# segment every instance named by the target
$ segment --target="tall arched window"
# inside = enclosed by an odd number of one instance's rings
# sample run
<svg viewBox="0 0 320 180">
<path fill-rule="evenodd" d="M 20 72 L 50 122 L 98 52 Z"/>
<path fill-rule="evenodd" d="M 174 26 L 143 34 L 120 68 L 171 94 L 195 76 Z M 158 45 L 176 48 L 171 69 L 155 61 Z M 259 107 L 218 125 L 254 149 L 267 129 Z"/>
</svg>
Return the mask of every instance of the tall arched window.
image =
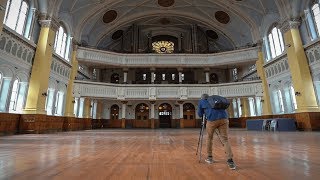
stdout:
<svg viewBox="0 0 320 180">
<path fill-rule="evenodd" d="M 17 111 L 16 110 L 18 97 L 19 87 L 19 81 L 20 80 L 16 79 L 13 84 L 11 96 L 9 108 L 9 112 Z"/>
<path fill-rule="evenodd" d="M 315 3 L 312 7 L 311 9 L 312 9 L 313 20 L 314 20 L 316 28 L 319 36 L 320 33 L 319 31 L 320 29 L 320 10 L 319 3 Z"/>
<path fill-rule="evenodd" d="M 14 30 L 18 33 L 22 35 L 24 32 L 27 20 L 29 5 L 26 0 L 9 0 L 7 4 L 5 17 L 4 22 L 8 27 Z"/>
<path fill-rule="evenodd" d="M 55 52 L 62 57 L 67 60 L 69 59 L 69 39 L 66 31 L 64 27 L 60 26 L 57 32 L 56 31 L 55 44 Z"/>
<path fill-rule="evenodd" d="M 277 27 L 273 27 L 269 33 L 268 36 L 269 45 L 270 49 L 269 49 L 271 53 L 271 57 L 272 59 L 280 55 L 281 55 L 284 50 L 284 46 L 283 37 L 281 32 Z"/>
</svg>

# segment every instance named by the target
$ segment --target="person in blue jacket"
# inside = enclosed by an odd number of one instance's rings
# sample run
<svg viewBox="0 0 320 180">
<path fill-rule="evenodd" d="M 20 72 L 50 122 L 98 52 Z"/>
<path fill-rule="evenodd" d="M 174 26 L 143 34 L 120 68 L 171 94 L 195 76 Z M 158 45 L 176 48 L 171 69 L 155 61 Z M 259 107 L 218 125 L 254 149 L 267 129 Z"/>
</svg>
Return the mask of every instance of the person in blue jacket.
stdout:
<svg viewBox="0 0 320 180">
<path fill-rule="evenodd" d="M 207 153 L 208 157 L 204 160 L 209 164 L 213 163 L 212 152 L 212 147 L 213 135 L 216 130 L 217 130 L 220 135 L 220 139 L 224 146 L 225 151 L 227 156 L 227 163 L 230 169 L 236 169 L 236 166 L 233 160 L 233 155 L 228 139 L 229 122 L 228 117 L 226 110 L 222 109 L 213 109 L 209 102 L 207 100 L 209 96 L 207 95 L 209 94 L 202 94 L 200 101 L 199 99 L 198 110 L 197 114 L 198 112 L 199 117 L 203 117 L 205 114 L 205 116 L 207 120 L 206 126 L 207 136 Z"/>
</svg>

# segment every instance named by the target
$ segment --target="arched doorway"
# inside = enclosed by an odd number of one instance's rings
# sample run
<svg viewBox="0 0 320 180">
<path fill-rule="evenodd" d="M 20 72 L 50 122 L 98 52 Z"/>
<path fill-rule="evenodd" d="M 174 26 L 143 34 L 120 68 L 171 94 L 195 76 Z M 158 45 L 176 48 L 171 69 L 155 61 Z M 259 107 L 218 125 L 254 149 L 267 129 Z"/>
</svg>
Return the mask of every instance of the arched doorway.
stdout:
<svg viewBox="0 0 320 180">
<path fill-rule="evenodd" d="M 119 74 L 115 73 L 114 73 L 111 75 L 111 83 L 114 83 L 119 84 L 119 79 L 120 81 Z"/>
<path fill-rule="evenodd" d="M 141 103 L 142 104 L 138 104 L 135 109 L 135 120 L 133 122 L 133 127 L 136 128 L 148 128 L 150 127 L 149 114 L 149 108 L 147 104 Z"/>
<path fill-rule="evenodd" d="M 136 117 L 134 118 L 137 120 L 148 120 L 149 118 L 149 108 L 146 104 L 142 103 L 140 105 L 139 103 L 136 107 L 135 112 Z"/>
<path fill-rule="evenodd" d="M 215 73 L 211 73 L 210 76 L 210 83 L 215 84 L 219 83 L 219 79 L 217 74 Z"/>
<path fill-rule="evenodd" d="M 187 103 L 183 105 L 183 111 L 184 127 L 186 128 L 191 127 L 189 128 L 193 127 L 196 127 L 195 113 L 195 109 L 194 105 L 190 103 Z"/>
<path fill-rule="evenodd" d="M 158 108 L 159 114 L 159 127 L 162 128 L 169 128 L 171 127 L 172 111 L 172 107 L 171 105 L 167 103 L 165 103 L 161 104 Z"/>
<path fill-rule="evenodd" d="M 110 119 L 113 120 L 118 120 L 119 118 L 119 106 L 117 105 L 113 105 L 111 106 Z"/>
</svg>

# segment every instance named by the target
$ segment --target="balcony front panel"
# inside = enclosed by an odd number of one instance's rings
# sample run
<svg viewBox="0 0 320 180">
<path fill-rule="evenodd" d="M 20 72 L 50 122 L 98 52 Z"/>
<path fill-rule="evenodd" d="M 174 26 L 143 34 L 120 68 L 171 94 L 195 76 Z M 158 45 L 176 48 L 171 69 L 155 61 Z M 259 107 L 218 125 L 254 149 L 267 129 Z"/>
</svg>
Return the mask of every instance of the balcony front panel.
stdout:
<svg viewBox="0 0 320 180">
<path fill-rule="evenodd" d="M 230 98 L 233 97 L 247 97 L 262 96 L 262 88 L 261 81 L 239 82 L 235 83 L 217 84 L 197 84 L 196 87 L 194 85 L 186 84 L 173 85 L 171 84 L 164 85 L 160 84 L 155 85 L 138 85 L 118 84 L 102 83 L 82 81 L 76 81 L 74 88 L 74 93 L 76 97 L 90 97 L 122 100 L 129 99 L 142 99 L 146 100 L 167 99 L 174 99 L 178 100 L 185 99 L 199 99 L 203 93 L 211 94 L 215 94 Z"/>
<path fill-rule="evenodd" d="M 239 63 L 253 62 L 258 59 L 257 48 L 251 48 L 220 53 L 212 54 L 152 54 L 124 54 L 105 51 L 80 47 L 78 51 L 77 57 L 80 62 L 87 63 L 94 63 L 107 65 L 129 67 L 189 67 L 201 67 L 206 66 L 212 67 L 220 65 L 225 65 Z"/>
</svg>

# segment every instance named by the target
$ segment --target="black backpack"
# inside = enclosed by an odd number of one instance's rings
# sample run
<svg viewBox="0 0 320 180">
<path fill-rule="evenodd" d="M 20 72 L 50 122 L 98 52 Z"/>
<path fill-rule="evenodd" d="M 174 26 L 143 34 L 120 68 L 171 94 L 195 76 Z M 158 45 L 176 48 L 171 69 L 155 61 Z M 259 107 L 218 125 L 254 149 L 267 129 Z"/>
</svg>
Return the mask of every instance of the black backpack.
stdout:
<svg viewBox="0 0 320 180">
<path fill-rule="evenodd" d="M 216 95 L 212 95 L 207 98 L 207 100 L 213 109 L 222 110 L 227 109 L 229 107 L 230 103 L 225 97 L 220 96 Z"/>
</svg>

